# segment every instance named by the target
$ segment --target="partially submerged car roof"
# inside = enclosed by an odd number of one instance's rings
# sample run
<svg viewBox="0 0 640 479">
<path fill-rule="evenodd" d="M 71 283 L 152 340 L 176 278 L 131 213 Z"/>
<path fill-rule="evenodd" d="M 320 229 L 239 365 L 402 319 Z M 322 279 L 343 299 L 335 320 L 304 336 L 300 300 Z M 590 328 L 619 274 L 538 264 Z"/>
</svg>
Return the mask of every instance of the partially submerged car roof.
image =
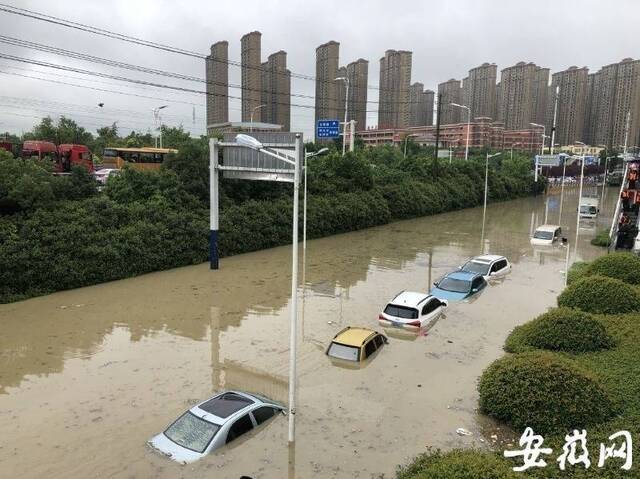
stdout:
<svg viewBox="0 0 640 479">
<path fill-rule="evenodd" d="M 376 334 L 376 331 L 367 328 L 353 327 L 348 326 L 344 329 L 335 335 L 333 341 L 344 345 L 351 346 L 360 347 L 371 336 Z"/>
<path fill-rule="evenodd" d="M 247 394 L 237 391 L 225 391 L 192 407 L 189 411 L 195 415 L 210 422 L 222 424 L 230 417 L 259 401 L 257 398 L 254 398 Z"/>
<path fill-rule="evenodd" d="M 471 261 L 487 263 L 488 263 L 505 258 L 504 257 L 504 256 L 488 254 L 485 254 L 472 258 Z"/>
<path fill-rule="evenodd" d="M 396 296 L 389 304 L 400 306 L 405 306 L 417 308 L 420 305 L 427 299 L 428 299 L 430 295 L 422 293 L 406 291 L 403 291 Z"/>
<path fill-rule="evenodd" d="M 462 271 L 456 271 L 448 274 L 446 277 L 459 280 L 471 280 L 481 275 L 477 273 Z"/>
<path fill-rule="evenodd" d="M 546 225 L 542 225 L 536 228 L 536 231 L 541 231 L 556 232 L 554 231 L 560 227 L 561 226 L 556 225 L 544 224 Z"/>
</svg>

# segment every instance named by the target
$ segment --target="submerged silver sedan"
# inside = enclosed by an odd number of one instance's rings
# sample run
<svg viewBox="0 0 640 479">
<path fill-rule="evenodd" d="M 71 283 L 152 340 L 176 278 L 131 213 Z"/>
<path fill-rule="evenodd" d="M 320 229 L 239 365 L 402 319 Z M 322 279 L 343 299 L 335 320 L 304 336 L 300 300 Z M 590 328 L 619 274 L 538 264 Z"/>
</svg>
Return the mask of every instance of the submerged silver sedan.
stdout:
<svg viewBox="0 0 640 479">
<path fill-rule="evenodd" d="M 153 437 L 148 443 L 153 448 L 159 451 L 173 460 L 184 464 L 193 462 L 228 443 L 284 411 L 284 406 L 258 395 L 237 391 L 226 391 L 198 404 L 187 411 L 174 422 L 163 432 Z"/>
</svg>

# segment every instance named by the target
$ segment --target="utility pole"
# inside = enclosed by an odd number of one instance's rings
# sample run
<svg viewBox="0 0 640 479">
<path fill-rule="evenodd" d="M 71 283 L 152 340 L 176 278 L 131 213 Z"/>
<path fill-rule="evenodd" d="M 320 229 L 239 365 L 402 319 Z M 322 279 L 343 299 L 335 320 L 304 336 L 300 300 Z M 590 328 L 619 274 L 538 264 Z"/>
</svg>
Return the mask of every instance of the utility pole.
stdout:
<svg viewBox="0 0 640 479">
<path fill-rule="evenodd" d="M 438 92 L 437 99 L 437 106 L 436 127 L 435 150 L 435 157 L 437 161 L 439 149 L 440 125 L 442 98 L 442 94 Z"/>
<path fill-rule="evenodd" d="M 554 108 L 552 128 L 551 137 L 550 154 L 553 155 L 554 153 L 555 134 L 556 130 L 556 126 L 557 112 L 559 93 L 560 87 L 556 85 L 554 104 Z"/>
<path fill-rule="evenodd" d="M 354 152 L 355 148 L 355 125 L 356 121 L 354 120 L 350 120 L 350 145 L 349 150 L 350 152 Z"/>
</svg>

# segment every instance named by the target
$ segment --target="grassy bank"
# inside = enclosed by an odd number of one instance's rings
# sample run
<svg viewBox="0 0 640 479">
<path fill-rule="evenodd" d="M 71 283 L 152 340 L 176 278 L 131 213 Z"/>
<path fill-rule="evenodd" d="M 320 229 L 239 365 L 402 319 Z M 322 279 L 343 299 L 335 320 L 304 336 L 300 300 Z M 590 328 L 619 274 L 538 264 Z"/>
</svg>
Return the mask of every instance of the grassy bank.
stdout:
<svg viewBox="0 0 640 479">
<path fill-rule="evenodd" d="M 516 328 L 506 341 L 505 348 L 508 354 L 495 362 L 483 373 L 479 383 L 481 411 L 506 423 L 520 433 L 528 425 L 545 438 L 544 447 L 552 447 L 553 453 L 544 457 L 547 467 L 516 473 L 511 468 L 522 465 L 522 459 L 506 460 L 501 451 L 474 451 L 430 452 L 415 459 L 413 463 L 399 470 L 398 479 L 428 478 L 532 477 L 539 478 L 599 478 L 640 477 L 640 467 L 635 463 L 630 471 L 621 470 L 625 459 L 617 458 L 607 459 L 603 468 L 599 467 L 600 443 L 610 446 L 609 436 L 620 431 L 629 431 L 633 439 L 633 455 L 638 457 L 637 437 L 640 430 L 640 303 L 637 299 L 639 279 L 635 269 L 639 259 L 629 254 L 615 254 L 600 258 L 592 263 L 578 265 L 573 281 L 558 299 L 560 307 Z M 587 429 L 587 447 L 591 464 L 588 469 L 582 464 L 568 465 L 564 472 L 559 469 L 557 459 L 562 453 L 566 435 L 574 429 Z M 626 301 L 626 294 L 634 295 L 634 302 L 631 308 Z M 604 309 L 601 303 L 605 297 L 614 303 Z M 474 473 L 484 468 L 492 472 L 485 474 Z M 512 449 L 521 449 L 516 443 Z"/>
<path fill-rule="evenodd" d="M 149 173 L 127 170 L 110 180 L 102 192 L 98 192 L 90 176 L 77 169 L 70 177 L 53 177 L 43 164 L 6 158 L 0 161 L 0 302 L 4 303 L 53 292 L 206 261 L 208 253 L 209 216 L 208 153 L 206 140 L 194 140 L 181 146 L 179 155 L 168 158 L 159 172 Z M 313 238 L 380 225 L 396 220 L 440 213 L 482 204 L 484 183 L 484 162 L 482 157 L 448 163 L 414 155 L 405 159 L 396 148 L 380 147 L 342 156 L 335 152 L 312 160 L 309 165 L 308 237 Z M 291 185 L 227 180 L 221 181 L 220 255 L 225 256 L 268 248 L 289 243 L 292 213 Z M 534 187 L 528 158 L 492 162 L 489 178 L 489 197 L 492 202 L 534 194 Z"/>
</svg>

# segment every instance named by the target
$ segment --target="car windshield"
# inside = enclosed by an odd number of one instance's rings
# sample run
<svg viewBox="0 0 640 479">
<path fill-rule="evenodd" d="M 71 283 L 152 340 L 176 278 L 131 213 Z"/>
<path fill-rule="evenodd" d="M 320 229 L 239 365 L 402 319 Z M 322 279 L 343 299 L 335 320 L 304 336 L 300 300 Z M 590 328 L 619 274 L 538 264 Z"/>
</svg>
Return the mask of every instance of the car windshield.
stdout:
<svg viewBox="0 0 640 479">
<path fill-rule="evenodd" d="M 547 231 L 536 231 L 533 237 L 536 239 L 550 240 L 553 239 L 553 232 Z"/>
<path fill-rule="evenodd" d="M 405 319 L 418 319 L 418 312 L 416 309 L 408 307 L 389 304 L 385 307 L 384 313 L 390 316 Z"/>
<path fill-rule="evenodd" d="M 464 271 L 483 275 L 487 275 L 489 271 L 490 264 L 478 262 L 471 260 L 464 264 L 461 269 Z"/>
<path fill-rule="evenodd" d="M 471 286 L 471 282 L 467 280 L 456 279 L 448 277 L 446 277 L 437 284 L 437 287 L 440 289 L 452 292 L 461 293 L 466 293 L 470 291 Z"/>
<path fill-rule="evenodd" d="M 349 346 L 338 343 L 333 342 L 330 347 L 327 353 L 330 357 L 352 361 L 359 361 L 359 353 L 360 349 L 353 346 Z"/>
<path fill-rule="evenodd" d="M 580 208 L 580 213 L 587 214 L 596 214 L 597 212 L 597 208 L 594 206 L 582 205 Z"/>
<path fill-rule="evenodd" d="M 202 454 L 216 433 L 220 428 L 220 426 L 213 424 L 199 418 L 190 412 L 187 412 L 177 420 L 164 432 L 165 436 L 175 443 L 185 448 Z"/>
</svg>

